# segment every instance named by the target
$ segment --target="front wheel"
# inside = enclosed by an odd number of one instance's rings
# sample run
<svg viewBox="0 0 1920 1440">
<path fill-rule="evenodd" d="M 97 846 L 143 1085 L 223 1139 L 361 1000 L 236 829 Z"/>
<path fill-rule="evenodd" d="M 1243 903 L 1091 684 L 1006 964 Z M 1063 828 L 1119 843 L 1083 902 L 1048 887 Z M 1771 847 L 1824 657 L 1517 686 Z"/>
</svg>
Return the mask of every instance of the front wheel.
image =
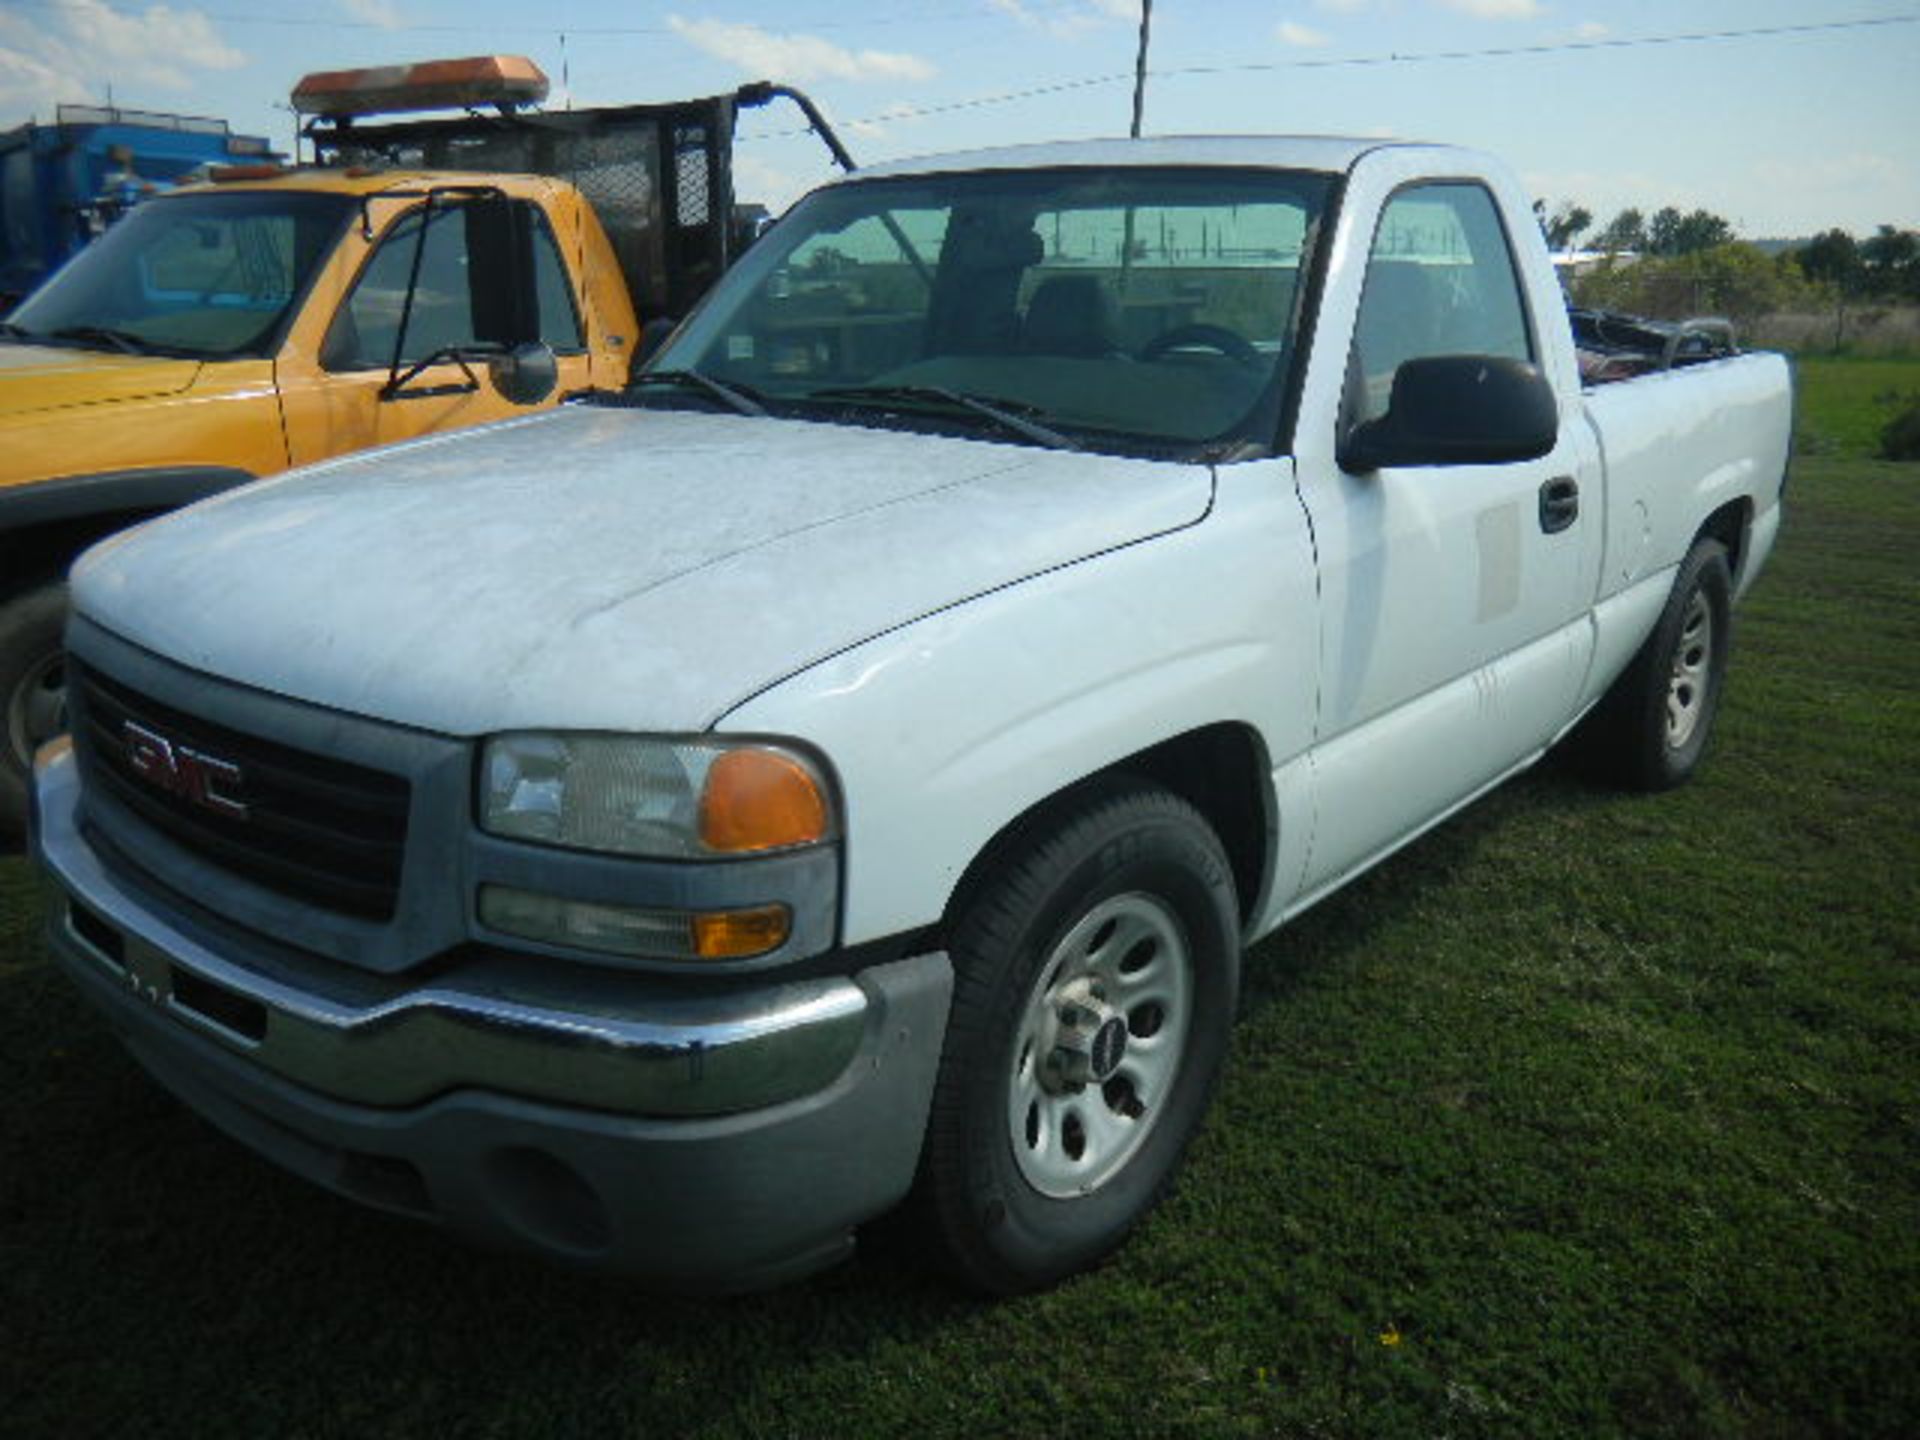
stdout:
<svg viewBox="0 0 1920 1440">
<path fill-rule="evenodd" d="M 1204 1112 L 1224 1057 L 1237 997 L 1240 937 L 1231 869 L 1216 835 L 1190 804 L 1149 783 L 1113 781 L 1087 787 L 1032 829 L 973 892 L 949 933 L 957 986 L 929 1124 L 923 1179 L 943 1245 L 963 1279 L 988 1292 L 1015 1293 L 1044 1286 L 1094 1263 L 1117 1247 L 1163 1192 Z"/>
<path fill-rule="evenodd" d="M 24 838 L 33 752 L 66 728 L 65 671 L 62 637 L 67 607 L 66 585 L 54 582 L 15 596 L 0 605 L 0 715 L 5 719 L 0 735 L 0 844 L 12 845 Z"/>
<path fill-rule="evenodd" d="M 1664 609 L 1647 641 L 1586 722 L 1582 739 L 1591 760 L 1606 777 L 1635 790 L 1664 790 L 1689 780 L 1702 759 L 1720 703 L 1731 640 L 1732 580 L 1723 544 L 1703 538 L 1695 543 L 1680 567 Z"/>
</svg>

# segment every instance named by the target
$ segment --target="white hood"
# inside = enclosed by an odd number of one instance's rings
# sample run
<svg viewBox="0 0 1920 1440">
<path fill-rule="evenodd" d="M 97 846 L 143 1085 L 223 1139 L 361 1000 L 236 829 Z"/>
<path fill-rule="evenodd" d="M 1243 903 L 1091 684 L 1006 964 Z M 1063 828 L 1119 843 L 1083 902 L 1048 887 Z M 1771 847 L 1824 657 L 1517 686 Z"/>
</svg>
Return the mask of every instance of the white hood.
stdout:
<svg viewBox="0 0 1920 1440">
<path fill-rule="evenodd" d="M 688 732 L 705 728 L 756 691 L 876 634 L 997 587 L 1201 519 L 1212 497 L 1209 469 L 824 423 L 571 406 L 527 420 L 362 455 L 248 486 L 142 527 L 89 551 L 73 573 L 76 608 L 104 628 L 179 663 L 296 699 L 452 735 L 536 727 Z"/>
</svg>

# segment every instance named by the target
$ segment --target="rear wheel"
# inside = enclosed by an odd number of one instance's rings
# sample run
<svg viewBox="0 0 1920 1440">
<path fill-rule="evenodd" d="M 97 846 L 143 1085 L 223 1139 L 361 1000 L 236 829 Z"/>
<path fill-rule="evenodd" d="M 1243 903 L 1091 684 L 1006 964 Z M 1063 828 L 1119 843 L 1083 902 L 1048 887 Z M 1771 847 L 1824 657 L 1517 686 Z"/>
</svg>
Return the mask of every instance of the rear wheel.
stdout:
<svg viewBox="0 0 1920 1440">
<path fill-rule="evenodd" d="M 930 1120 L 923 1179 L 940 1237 L 963 1278 L 989 1292 L 1012 1293 L 1044 1286 L 1099 1260 L 1118 1246 L 1167 1185 L 1204 1111 L 1226 1050 L 1237 993 L 1240 936 L 1231 870 L 1216 835 L 1190 804 L 1144 782 L 1104 782 L 1080 792 L 1039 824 L 982 882 L 949 931 L 957 987 Z"/>
<path fill-rule="evenodd" d="M 5 718 L 0 734 L 0 841 L 12 845 L 24 838 L 33 753 L 40 745 L 66 729 L 65 666 L 62 637 L 67 607 L 66 585 L 56 582 L 19 594 L 0 605 L 0 714 Z"/>
<path fill-rule="evenodd" d="M 1703 758 L 1720 702 L 1731 637 L 1731 577 L 1725 548 L 1718 540 L 1698 540 L 1681 565 L 1665 607 L 1648 640 L 1587 721 L 1581 739 L 1591 759 L 1606 777 L 1634 789 L 1663 790 L 1687 781 Z"/>
</svg>

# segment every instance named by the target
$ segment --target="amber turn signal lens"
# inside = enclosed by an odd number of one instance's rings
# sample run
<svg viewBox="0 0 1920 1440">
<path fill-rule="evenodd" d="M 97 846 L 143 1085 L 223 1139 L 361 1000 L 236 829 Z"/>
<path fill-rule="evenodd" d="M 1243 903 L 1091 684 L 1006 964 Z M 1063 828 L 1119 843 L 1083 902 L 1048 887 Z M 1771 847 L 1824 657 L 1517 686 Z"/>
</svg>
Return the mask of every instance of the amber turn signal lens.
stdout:
<svg viewBox="0 0 1920 1440">
<path fill-rule="evenodd" d="M 767 953 L 785 942 L 790 930 L 789 912 L 784 905 L 771 905 L 748 910 L 697 914 L 691 918 L 695 952 L 700 958 L 712 960 L 740 959 Z"/>
<path fill-rule="evenodd" d="M 809 769 L 793 756 L 768 749 L 740 748 L 720 753 L 707 772 L 699 809 L 700 839 L 710 850 L 723 853 L 747 853 L 814 843 L 827 837 L 829 809 L 819 783 Z"/>
</svg>

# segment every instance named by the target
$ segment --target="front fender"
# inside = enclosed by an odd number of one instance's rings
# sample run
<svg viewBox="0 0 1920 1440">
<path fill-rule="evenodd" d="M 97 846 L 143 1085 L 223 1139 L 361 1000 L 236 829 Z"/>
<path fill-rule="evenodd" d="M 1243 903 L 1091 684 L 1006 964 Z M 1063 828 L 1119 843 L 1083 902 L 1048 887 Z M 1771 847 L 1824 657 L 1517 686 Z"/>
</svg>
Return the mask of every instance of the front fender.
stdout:
<svg viewBox="0 0 1920 1440">
<path fill-rule="evenodd" d="M 1269 462 L 1224 470 L 1215 510 L 1199 524 L 1069 565 L 932 615 L 824 661 L 745 702 L 721 719 L 716 729 L 793 735 L 819 747 L 835 766 L 845 807 L 847 873 L 842 943 L 854 944 L 935 923 L 968 864 L 1007 823 L 1063 788 L 1151 745 L 1222 721 L 1254 726 L 1276 765 L 1304 751 L 1312 735 L 1318 643 L 1312 549 L 1287 462 Z"/>
<path fill-rule="evenodd" d="M 177 508 L 238 483 L 285 469 L 287 461 L 272 360 L 243 359 L 198 364 L 190 385 L 143 394 L 120 394 L 107 383 L 139 368 L 104 366 L 81 373 L 96 388 L 75 391 L 91 397 L 40 410 L 12 411 L 0 417 L 0 530 L 20 530 L 43 524 L 62 524 L 91 516 Z"/>
</svg>

